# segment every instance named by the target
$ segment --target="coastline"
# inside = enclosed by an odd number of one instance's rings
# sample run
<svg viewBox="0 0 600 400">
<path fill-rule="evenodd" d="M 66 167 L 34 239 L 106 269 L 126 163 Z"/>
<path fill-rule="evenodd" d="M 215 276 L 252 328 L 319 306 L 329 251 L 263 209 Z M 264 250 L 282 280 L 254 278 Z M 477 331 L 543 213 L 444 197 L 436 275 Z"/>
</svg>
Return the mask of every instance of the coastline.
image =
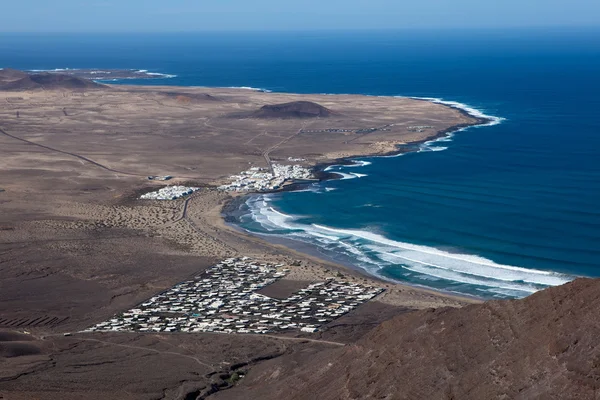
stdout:
<svg viewBox="0 0 600 400">
<path fill-rule="evenodd" d="M 484 298 L 466 294 L 441 290 L 425 286 L 401 282 L 370 273 L 364 269 L 353 264 L 350 260 L 344 262 L 322 253 L 308 245 L 296 240 L 283 237 L 271 238 L 259 233 L 252 233 L 238 225 L 238 217 L 234 215 L 239 208 L 249 197 L 259 194 L 290 192 L 302 190 L 307 186 L 307 182 L 292 182 L 279 189 L 266 192 L 255 192 L 239 194 L 234 196 L 222 206 L 220 214 L 223 228 L 232 230 L 245 236 L 255 238 L 276 247 L 282 246 L 297 256 L 323 262 L 338 269 L 349 271 L 360 276 L 385 284 L 452 299 L 462 302 L 471 303 L 483 302 Z M 380 153 L 342 157 L 313 165 L 310 169 L 319 182 L 341 179 L 341 175 L 334 172 L 328 172 L 327 168 L 333 166 L 353 165 L 357 159 L 366 158 L 393 157 L 419 151 L 419 146 L 425 144 L 450 137 L 455 133 L 471 128 L 494 124 L 502 120 L 489 116 L 479 116 L 471 114 L 468 110 L 455 104 L 451 105 L 439 100 L 437 103 L 456 110 L 462 115 L 476 121 L 472 123 L 458 124 L 436 132 L 428 137 L 399 145 L 392 151 Z M 436 102 L 431 99 L 423 98 L 410 98 L 418 101 Z"/>
<path fill-rule="evenodd" d="M 269 249 L 280 255 L 290 256 L 304 264 L 310 264 L 314 267 L 310 275 L 314 275 L 314 269 L 319 270 L 318 274 L 325 275 L 341 274 L 357 282 L 364 282 L 384 288 L 384 293 L 372 300 L 395 306 L 405 306 L 416 309 L 442 307 L 446 306 L 457 307 L 483 302 L 484 299 L 473 296 L 439 290 L 432 288 L 407 283 L 388 280 L 376 275 L 371 274 L 361 268 L 329 258 L 311 250 L 308 246 L 296 245 L 302 243 L 284 237 L 277 240 L 269 240 L 263 235 L 251 233 L 234 223 L 227 221 L 226 209 L 242 202 L 253 194 L 245 193 L 232 195 L 221 205 L 215 207 L 208 221 L 215 228 L 242 239 Z"/>
<path fill-rule="evenodd" d="M 95 107 L 97 102 L 110 105 L 103 109 L 103 119 L 118 121 L 128 120 L 138 125 L 126 133 L 114 132 L 109 140 L 122 140 L 122 152 L 94 155 L 102 162 L 94 164 L 94 173 L 104 174 L 106 170 L 122 174 L 138 182 L 139 190 L 157 184 L 139 184 L 139 179 L 150 175 L 175 176 L 173 183 L 189 183 L 195 186 L 216 185 L 219 180 L 248 166 L 269 162 L 263 153 L 278 147 L 278 152 L 272 159 L 286 160 L 291 156 L 304 158 L 304 164 L 321 175 L 321 180 L 338 178 L 337 174 L 325 174 L 327 166 L 342 163 L 352 163 L 353 159 L 364 157 L 393 156 L 411 151 L 410 147 L 444 137 L 452 132 L 487 122 L 451 107 L 406 98 L 358 95 L 322 95 L 260 92 L 250 89 L 136 85 L 114 84 L 94 92 L 81 103 L 77 97 L 65 99 L 65 108 L 80 107 Z M 160 231 L 161 236 L 178 244 L 198 255 L 220 259 L 234 254 L 267 259 L 287 254 L 287 260 L 310 260 L 312 271 L 300 267 L 298 273 L 306 280 L 320 280 L 328 269 L 352 275 L 355 282 L 367 281 L 389 289 L 384 296 L 402 298 L 389 304 L 423 308 L 450 305 L 459 306 L 479 300 L 423 288 L 390 282 L 356 268 L 296 250 L 290 245 L 270 243 L 247 232 L 241 232 L 226 224 L 222 214 L 224 201 L 232 198 L 227 194 L 211 188 L 191 198 Z M 300 135 L 307 120 L 279 118 L 249 120 L 230 113 L 233 105 L 236 111 L 240 105 L 250 113 L 266 104 L 299 100 L 313 101 L 338 111 L 332 120 L 311 120 L 315 132 L 328 132 L 327 128 L 353 126 L 357 130 L 366 129 L 368 133 L 351 136 L 339 131 L 324 135 L 314 134 Z M 121 209 L 109 210 L 101 206 L 77 211 L 84 218 L 99 218 L 107 225 L 147 230 L 147 221 L 167 215 L 152 208 L 159 204 L 141 205 L 134 210 Z M 153 112 L 154 119 L 173 129 L 170 135 L 158 135 L 149 142 L 145 132 L 154 128 L 145 124 L 147 112 Z M 170 142 L 173 137 L 182 138 L 181 143 L 187 144 L 180 156 L 162 153 L 157 156 L 156 150 L 165 140 Z M 200 132 L 196 123 L 192 126 L 171 124 L 174 110 L 179 120 L 203 119 Z M 27 93 L 32 100 L 54 102 L 47 91 Z M 258 150 L 249 153 L 245 144 L 261 137 L 262 143 L 255 146 Z M 234 134 L 244 139 L 225 143 L 220 137 L 225 131 L 230 138 Z M 281 190 L 292 191 L 304 186 L 306 182 L 294 182 Z M 262 124 L 269 126 L 280 136 L 264 135 Z M 424 131 L 412 129 L 413 125 L 433 125 Z M 197 179 L 189 176 L 190 171 L 202 170 Z M 135 150 L 136 157 L 131 159 L 128 145 Z M 184 203 L 180 201 L 172 205 L 179 209 Z M 189 136 L 189 129 L 193 129 L 193 136 Z"/>
</svg>

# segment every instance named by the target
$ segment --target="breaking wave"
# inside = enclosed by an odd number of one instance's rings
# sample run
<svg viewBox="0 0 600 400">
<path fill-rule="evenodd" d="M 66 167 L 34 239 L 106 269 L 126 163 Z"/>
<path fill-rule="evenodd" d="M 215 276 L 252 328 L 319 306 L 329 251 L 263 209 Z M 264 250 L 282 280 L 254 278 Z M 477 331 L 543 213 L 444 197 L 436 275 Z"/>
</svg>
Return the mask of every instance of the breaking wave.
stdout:
<svg viewBox="0 0 600 400">
<path fill-rule="evenodd" d="M 57 68 L 55 69 L 32 69 L 27 71 L 32 72 L 59 72 L 74 71 L 78 71 L 81 69 L 73 68 Z"/>
<path fill-rule="evenodd" d="M 558 273 L 502 264 L 478 255 L 446 251 L 433 247 L 393 240 L 369 230 L 341 229 L 310 223 L 309 218 L 285 214 L 273 208 L 271 194 L 248 197 L 246 204 L 248 208 L 247 220 L 243 225 L 252 232 L 293 238 L 316 246 L 333 257 L 340 254 L 353 261 L 354 264 L 375 275 L 385 279 L 465 293 L 464 285 L 470 285 L 472 290 L 465 292 L 479 292 L 487 297 L 522 297 L 551 286 L 561 285 L 570 281 L 573 277 Z M 392 266 L 396 272 L 392 278 L 384 272 Z"/>
<path fill-rule="evenodd" d="M 28 71 L 38 73 L 42 72 L 53 73 L 63 73 L 104 82 L 111 82 L 132 79 L 168 79 L 177 77 L 178 75 L 155 72 L 150 72 L 146 69 L 104 69 L 82 68 L 57 68 L 53 69 L 33 69 Z"/>
<path fill-rule="evenodd" d="M 411 97 L 412 99 L 423 100 L 429 101 L 437 104 L 441 104 L 455 108 L 465 112 L 471 116 L 476 118 L 480 118 L 488 120 L 488 122 L 480 125 L 476 125 L 476 127 L 497 125 L 505 121 L 505 118 L 489 115 L 486 114 L 481 111 L 470 106 L 466 104 L 454 101 L 444 100 L 440 98 L 424 97 Z"/>
<path fill-rule="evenodd" d="M 442 142 L 449 142 L 453 140 L 455 133 L 463 131 L 472 128 L 491 126 L 497 125 L 505 121 L 505 118 L 495 116 L 486 114 L 481 111 L 466 104 L 454 101 L 448 101 L 440 98 L 424 97 L 409 97 L 409 98 L 428 101 L 433 103 L 445 105 L 462 111 L 473 117 L 487 120 L 487 122 L 469 127 L 461 128 L 453 132 L 448 133 L 441 137 L 423 143 L 419 145 L 418 152 L 443 151 L 448 149 L 448 147 L 436 145 Z M 404 154 L 397 154 L 399 155 L 386 156 L 389 157 L 397 157 Z M 398 97 L 406 97 L 404 96 L 395 96 Z"/>
<path fill-rule="evenodd" d="M 352 160 L 351 164 L 338 165 L 338 164 L 328 166 L 322 171 L 333 173 L 339 176 L 341 180 L 345 180 L 361 178 L 369 175 L 365 174 L 350 172 L 345 172 L 344 169 L 349 168 L 359 167 L 363 167 L 373 164 L 369 161 L 363 160 Z"/>
<path fill-rule="evenodd" d="M 226 88 L 233 89 L 241 89 L 254 91 L 267 93 L 271 93 L 272 91 L 272 90 L 261 88 L 252 87 L 248 86 L 230 86 Z"/>
<path fill-rule="evenodd" d="M 251 232 L 290 238 L 315 246 L 322 253 L 337 261 L 344 260 L 384 279 L 466 294 L 476 294 L 491 298 L 522 297 L 546 288 L 566 283 L 575 277 L 564 274 L 499 263 L 487 258 L 462 251 L 448 251 L 433 247 L 394 240 L 377 233 L 377 229 L 342 229 L 312 223 L 310 217 L 288 215 L 276 210 L 272 205 L 273 195 L 258 195 L 247 198 L 247 214 L 242 218 L 241 225 Z M 485 119 L 484 123 L 472 127 L 498 125 L 504 118 L 487 115 L 465 104 L 434 98 L 419 98 L 459 109 L 475 117 Z M 354 160 L 348 165 L 331 165 L 323 170 L 340 175 L 342 180 L 361 178 L 368 175 L 348 171 L 349 168 L 369 166 L 372 161 Z M 452 141 L 455 133 L 470 127 L 451 132 L 444 136 L 421 144 L 415 150 L 419 152 L 445 151 L 448 147 L 441 144 Z M 322 193 L 323 185 L 315 184 L 306 190 Z"/>
</svg>

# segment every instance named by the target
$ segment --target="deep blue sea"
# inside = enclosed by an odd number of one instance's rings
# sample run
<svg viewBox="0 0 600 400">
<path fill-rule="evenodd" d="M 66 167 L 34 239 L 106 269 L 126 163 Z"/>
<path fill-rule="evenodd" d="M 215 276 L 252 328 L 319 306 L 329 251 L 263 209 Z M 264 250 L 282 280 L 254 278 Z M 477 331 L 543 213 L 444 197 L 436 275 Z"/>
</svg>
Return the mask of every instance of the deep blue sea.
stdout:
<svg viewBox="0 0 600 400">
<path fill-rule="evenodd" d="M 360 159 L 354 166 L 332 167 L 347 179 L 318 183 L 300 191 L 249 197 L 240 226 L 274 240 L 283 237 L 302 242 L 307 249 L 389 279 L 487 298 L 525 296 L 547 286 L 560 284 L 578 276 L 600 276 L 600 30 L 523 30 L 515 31 L 437 31 L 189 34 L 145 35 L 0 35 L 0 67 L 27 69 L 83 68 L 132 68 L 177 76 L 165 79 L 130 81 L 124 83 L 213 86 L 247 86 L 283 92 L 314 93 L 351 93 L 375 95 L 428 97 L 458 102 L 503 120 L 497 125 L 466 129 L 443 141 L 417 146 L 414 152 L 397 157 Z"/>
</svg>

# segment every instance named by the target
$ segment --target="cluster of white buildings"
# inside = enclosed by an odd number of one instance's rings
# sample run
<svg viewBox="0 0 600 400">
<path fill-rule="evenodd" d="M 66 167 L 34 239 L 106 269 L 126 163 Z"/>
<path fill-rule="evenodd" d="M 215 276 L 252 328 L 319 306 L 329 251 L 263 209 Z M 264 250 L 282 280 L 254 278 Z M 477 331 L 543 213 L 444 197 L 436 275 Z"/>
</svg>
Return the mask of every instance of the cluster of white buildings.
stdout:
<svg viewBox="0 0 600 400">
<path fill-rule="evenodd" d="M 272 298 L 256 292 L 283 277 L 290 271 L 281 264 L 257 263 L 247 258 L 237 259 L 231 258 L 211 267 L 195 278 L 184 282 L 109 320 L 93 326 L 85 331 L 191 332 L 253 333 L 258 334 L 294 329 L 306 332 L 315 332 L 323 325 L 347 313 L 380 293 L 383 289 L 348 282 L 336 281 L 330 278 L 323 282 L 314 283 L 283 300 Z"/>
<path fill-rule="evenodd" d="M 266 191 L 279 189 L 285 181 L 304 180 L 314 179 L 311 170 L 300 165 L 290 165 L 272 164 L 272 173 L 267 169 L 258 167 L 254 167 L 237 175 L 230 176 L 230 183 L 220 186 L 219 189 L 229 191 Z"/>
<path fill-rule="evenodd" d="M 176 186 L 166 186 L 154 192 L 147 193 L 141 196 L 140 195 L 140 199 L 163 200 L 174 200 L 191 194 L 200 189 L 196 187 Z"/>
<path fill-rule="evenodd" d="M 422 132 L 425 130 L 431 129 L 434 127 L 432 126 L 422 125 L 424 126 L 410 126 L 407 128 L 409 131 L 418 132 Z"/>
</svg>

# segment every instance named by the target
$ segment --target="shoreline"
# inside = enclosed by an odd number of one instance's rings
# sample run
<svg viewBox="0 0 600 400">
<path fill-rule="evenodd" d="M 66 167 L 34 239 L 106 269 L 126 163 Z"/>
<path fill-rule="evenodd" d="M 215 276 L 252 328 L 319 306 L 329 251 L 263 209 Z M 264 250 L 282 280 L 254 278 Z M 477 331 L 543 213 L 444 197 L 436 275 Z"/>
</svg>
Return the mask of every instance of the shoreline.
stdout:
<svg viewBox="0 0 600 400">
<path fill-rule="evenodd" d="M 308 183 L 304 182 L 293 182 L 279 189 L 270 191 L 245 193 L 234 196 L 222 206 L 220 214 L 223 225 L 245 236 L 256 238 L 273 246 L 282 246 L 293 253 L 312 259 L 316 259 L 344 270 L 348 270 L 363 277 L 385 284 L 395 285 L 434 294 L 442 297 L 455 299 L 469 303 L 485 301 L 482 297 L 460 293 L 451 292 L 395 280 L 371 273 L 358 266 L 353 265 L 351 261 L 343 262 L 321 253 L 316 249 L 311 248 L 310 244 L 299 245 L 293 246 L 303 242 L 284 237 L 278 237 L 272 241 L 267 239 L 267 235 L 250 232 L 238 225 L 239 218 L 233 215 L 234 211 L 239 210 L 239 206 L 251 196 L 263 194 L 298 191 L 304 189 Z M 361 155 L 342 157 L 313 165 L 310 169 L 319 182 L 342 179 L 338 173 L 325 171 L 329 167 L 333 166 L 354 165 L 356 160 L 364 158 L 392 157 L 419 151 L 417 146 L 449 137 L 455 133 L 471 128 L 491 125 L 502 120 L 487 116 L 475 116 L 465 109 L 455 105 L 446 104 L 440 100 L 442 105 L 456 110 L 466 117 L 475 119 L 475 123 L 467 124 L 459 124 L 436 132 L 429 137 L 400 145 L 393 151 L 369 155 Z M 436 102 L 431 99 L 419 98 L 411 98 L 420 101 Z"/>
<path fill-rule="evenodd" d="M 340 178 L 336 173 L 323 176 L 328 165 L 351 162 L 355 159 L 363 157 L 393 156 L 415 150 L 409 147 L 447 136 L 450 133 L 469 127 L 483 124 L 490 121 L 474 117 L 459 108 L 395 96 L 345 95 L 327 94 L 318 95 L 285 93 L 262 93 L 252 89 L 232 88 L 219 88 L 179 86 L 171 85 L 130 85 L 124 84 L 105 85 L 108 98 L 104 99 L 105 92 L 96 97 L 117 106 L 125 99 L 132 97 L 138 102 L 143 101 L 149 109 L 154 110 L 155 103 L 159 105 L 156 117 L 165 123 L 171 122 L 172 112 L 164 113 L 163 102 L 168 101 L 170 106 L 183 115 L 190 114 L 187 103 L 196 101 L 202 104 L 201 113 L 194 112 L 195 119 L 201 116 L 205 119 L 205 131 L 243 132 L 247 135 L 244 139 L 254 140 L 263 131 L 256 128 L 248 136 L 249 122 L 227 119 L 219 120 L 216 124 L 211 118 L 229 114 L 230 104 L 249 104 L 246 108 L 251 111 L 269 103 L 286 102 L 290 100 L 303 99 L 332 106 L 343 116 L 333 121 L 342 127 L 360 117 L 360 128 L 388 126 L 390 112 L 395 112 L 393 119 L 398 126 L 391 133 L 379 132 L 365 139 L 358 135 L 359 142 L 348 141 L 346 134 L 338 133 L 333 141 L 325 142 L 323 147 L 316 145 L 313 139 L 304 139 L 304 153 L 298 154 L 295 146 L 283 151 L 282 160 L 291 156 L 304 156 L 306 166 L 322 175 L 319 180 Z M 226 226 L 222 213 L 223 203 L 231 199 L 221 194 L 215 197 L 209 194 L 207 201 L 196 195 L 204 213 L 211 206 L 210 214 L 205 217 L 198 216 L 198 224 L 208 223 L 205 227 L 195 226 L 192 220 L 186 216 L 187 205 L 174 222 L 186 220 L 186 224 L 168 235 L 175 241 L 198 247 L 198 254 L 208 256 L 247 252 L 266 257 L 273 253 L 293 254 L 294 259 L 311 260 L 312 267 L 320 276 L 326 269 L 323 265 L 334 266 L 334 271 L 350 272 L 354 279 L 367 279 L 380 285 L 393 286 L 396 293 L 405 288 L 403 298 L 409 304 L 416 304 L 406 296 L 409 291 L 414 299 L 420 299 L 419 308 L 426 304 L 433 305 L 464 304 L 475 300 L 454 294 L 447 293 L 385 280 L 360 269 L 318 258 L 311 254 L 297 251 L 290 245 L 275 245 L 246 232 L 235 231 L 238 242 L 230 246 L 218 238 L 220 229 L 226 236 L 235 230 L 230 226 Z M 181 160 L 183 167 L 165 170 L 163 165 L 171 164 L 173 159 L 169 157 L 153 159 L 157 168 L 156 172 L 148 168 L 137 170 L 137 164 L 144 165 L 140 160 L 126 161 L 121 167 L 118 160 L 102 160 L 130 176 L 170 175 L 193 182 L 195 187 L 203 183 L 215 186 L 224 174 L 239 172 L 240 161 L 230 162 L 216 155 L 207 150 L 203 159 L 203 179 L 186 178 L 189 169 L 185 167 L 185 160 Z M 277 118 L 272 125 L 284 127 L 283 133 L 276 139 L 269 138 L 270 150 L 299 135 L 298 119 L 293 123 L 283 118 Z M 262 162 L 264 157 L 257 154 L 246 155 L 246 148 L 227 143 L 229 153 L 240 156 L 241 161 Z M 115 223 L 137 226 L 140 221 L 124 212 L 124 219 L 119 209 Z M 306 182 L 290 181 L 280 191 L 291 191 L 306 186 Z M 124 117 L 120 107 L 111 107 L 107 114 L 117 121 Z M 434 125 L 425 130 L 407 130 L 414 119 L 424 125 Z M 208 141 L 208 145 L 203 142 L 202 149 L 212 146 L 223 146 L 222 142 L 212 142 L 214 135 L 199 136 Z M 185 234 L 195 230 L 202 238 L 197 240 L 187 239 Z M 441 299 L 455 298 L 455 301 L 443 300 L 437 302 L 432 298 L 432 292 Z M 193 148 L 198 141 L 195 134 L 188 143 Z M 156 147 L 152 146 L 145 153 L 154 156 Z M 330 122 L 318 124 L 317 128 L 325 129 Z M 411 106 L 408 116 L 404 115 L 407 103 Z M 244 241 L 254 244 L 255 249 L 244 245 Z M 185 126 L 174 131 L 187 133 Z M 229 101 L 212 101 L 221 97 Z M 70 98 L 65 105 L 72 104 Z M 219 201 L 219 205 L 214 204 L 215 199 Z M 130 110 L 125 115 L 132 116 Z M 30 96 L 39 96 L 36 92 Z M 194 170 L 200 166 L 194 164 Z"/>
<path fill-rule="evenodd" d="M 319 252 L 318 248 L 313 248 L 310 244 L 280 236 L 270 237 L 268 235 L 257 233 L 251 233 L 234 223 L 224 221 L 225 225 L 243 235 L 257 238 L 273 246 L 283 246 L 289 251 L 301 257 L 319 261 L 329 266 L 335 266 L 335 268 L 379 283 L 383 285 L 393 285 L 398 287 L 409 288 L 412 290 L 438 295 L 447 298 L 470 302 L 482 302 L 487 299 L 478 296 L 449 291 L 442 290 L 420 285 L 390 279 L 380 275 L 372 274 L 362 268 L 352 264 L 350 259 L 346 262 L 334 258 L 323 253 Z"/>
<path fill-rule="evenodd" d="M 288 243 L 303 243 L 281 237 L 276 240 L 270 240 L 264 235 L 251 233 L 234 223 L 227 221 L 227 217 L 223 210 L 241 202 L 252 194 L 245 193 L 232 195 L 224 204 L 213 210 L 214 214 L 210 224 L 216 228 L 242 238 L 248 241 L 256 243 L 297 259 L 303 263 L 314 263 L 321 269 L 325 271 L 329 270 L 342 273 L 349 275 L 355 279 L 366 280 L 385 289 L 384 293 L 374 299 L 381 301 L 382 297 L 404 295 L 405 299 L 397 304 L 393 299 L 391 304 L 397 305 L 408 306 L 412 303 L 420 305 L 426 303 L 426 307 L 418 306 L 413 308 L 434 308 L 442 306 L 461 306 L 483 302 L 485 299 L 474 296 L 435 289 L 423 286 L 415 285 L 405 282 L 392 281 L 376 275 L 371 274 L 359 267 L 323 256 L 314 251 L 300 249 L 296 246 L 292 246 Z M 311 246 L 306 243 L 306 247 Z"/>
</svg>

